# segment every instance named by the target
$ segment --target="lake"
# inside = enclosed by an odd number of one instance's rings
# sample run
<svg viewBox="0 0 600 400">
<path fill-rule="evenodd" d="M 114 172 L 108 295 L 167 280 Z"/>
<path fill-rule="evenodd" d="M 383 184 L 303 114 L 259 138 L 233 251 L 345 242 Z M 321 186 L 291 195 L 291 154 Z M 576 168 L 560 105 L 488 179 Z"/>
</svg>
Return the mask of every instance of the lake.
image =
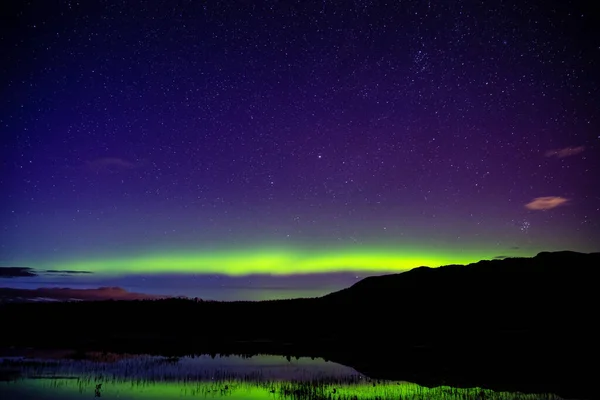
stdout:
<svg viewBox="0 0 600 400">
<path fill-rule="evenodd" d="M 316 358 L 301 358 L 266 355 L 248 357 L 209 355 L 175 358 L 105 353 L 86 353 L 75 358 L 73 353 L 55 351 L 28 355 L 3 357 L 0 362 L 0 399 L 5 400 L 50 399 L 89 399 L 94 398 L 117 399 L 177 399 L 184 398 L 207 399 L 223 398 L 235 400 L 240 399 L 312 399 L 422 399 L 465 400 L 486 399 L 559 400 L 560 397 L 550 394 L 534 394 L 499 392 L 478 388 L 457 388 L 446 386 L 428 388 L 410 382 L 373 380 L 346 366 Z"/>
</svg>

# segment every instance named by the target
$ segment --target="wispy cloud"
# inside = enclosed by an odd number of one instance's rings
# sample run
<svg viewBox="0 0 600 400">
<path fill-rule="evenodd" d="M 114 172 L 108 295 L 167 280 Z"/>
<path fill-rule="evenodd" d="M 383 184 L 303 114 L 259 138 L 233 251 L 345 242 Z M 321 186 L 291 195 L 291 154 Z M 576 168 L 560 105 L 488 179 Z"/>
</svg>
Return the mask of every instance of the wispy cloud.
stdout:
<svg viewBox="0 0 600 400">
<path fill-rule="evenodd" d="M 94 273 L 91 271 L 60 270 L 49 269 L 51 270 L 37 270 L 33 268 L 27 267 L 8 267 L 0 266 L 0 278 L 32 277 L 38 277 L 43 275 L 66 276 L 84 275 L 88 275 Z"/>
<path fill-rule="evenodd" d="M 37 276 L 33 269 L 28 267 L 0 267 L 0 278 L 5 278 L 28 277 L 33 277 Z"/>
<path fill-rule="evenodd" d="M 45 270 L 44 273 L 53 274 L 59 274 L 64 276 L 75 275 L 88 274 L 92 274 L 92 271 L 82 271 L 64 270 Z"/>
<path fill-rule="evenodd" d="M 552 150 L 547 151 L 545 154 L 546 157 L 552 157 L 563 158 L 576 155 L 581 153 L 585 150 L 585 146 L 578 146 L 576 147 L 568 147 L 560 149 Z"/>
<path fill-rule="evenodd" d="M 525 207 L 531 210 L 546 210 L 554 208 L 565 204 L 570 200 L 565 198 L 557 196 L 547 196 L 545 197 L 539 197 L 534 199 L 530 202 L 525 205 Z"/>
</svg>

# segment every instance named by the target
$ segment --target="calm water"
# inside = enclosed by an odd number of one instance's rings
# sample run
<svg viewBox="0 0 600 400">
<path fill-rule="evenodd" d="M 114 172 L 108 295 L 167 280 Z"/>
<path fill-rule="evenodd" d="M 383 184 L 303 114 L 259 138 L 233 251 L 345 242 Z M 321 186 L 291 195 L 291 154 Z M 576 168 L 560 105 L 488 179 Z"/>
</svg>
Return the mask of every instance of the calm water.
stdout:
<svg viewBox="0 0 600 400">
<path fill-rule="evenodd" d="M 211 399 L 217 398 L 236 399 L 440 399 L 448 400 L 469 399 L 520 399 L 524 400 L 561 399 L 556 396 L 498 392 L 478 388 L 460 389 L 444 386 L 431 389 L 407 382 L 371 380 L 348 367 L 320 359 L 302 358 L 288 358 L 277 356 L 256 356 L 251 358 L 210 356 L 188 357 L 173 359 L 149 356 L 128 356 L 88 354 L 85 360 L 66 359 L 63 355 L 55 353 L 36 358 L 14 357 L 4 357 L 0 364 L 0 396 L 1 400 L 50 399 L 90 399 L 94 398 L 117 399 L 178 399 L 182 398 Z"/>
</svg>

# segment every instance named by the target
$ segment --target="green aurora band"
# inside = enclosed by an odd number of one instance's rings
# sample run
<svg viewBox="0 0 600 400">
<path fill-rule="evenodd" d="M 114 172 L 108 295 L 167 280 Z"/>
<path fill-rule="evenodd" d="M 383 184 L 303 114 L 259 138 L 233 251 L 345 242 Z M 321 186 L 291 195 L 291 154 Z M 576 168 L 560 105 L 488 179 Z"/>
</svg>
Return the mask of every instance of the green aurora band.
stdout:
<svg viewBox="0 0 600 400">
<path fill-rule="evenodd" d="M 407 270 L 421 266 L 435 267 L 451 264 L 466 264 L 492 258 L 497 255 L 498 250 L 487 251 L 479 249 L 474 251 L 463 250 L 419 249 L 388 249 L 359 247 L 360 249 L 335 249 L 327 251 L 307 249 L 295 250 L 274 248 L 259 250 L 222 250 L 194 252 L 172 251 L 110 257 L 86 258 L 61 262 L 43 263 L 30 265 L 35 268 L 40 267 L 61 270 L 84 271 L 116 275 L 142 273 L 146 274 L 177 273 L 219 274 L 235 276 L 258 274 L 282 275 L 345 272 L 391 272 Z"/>
</svg>

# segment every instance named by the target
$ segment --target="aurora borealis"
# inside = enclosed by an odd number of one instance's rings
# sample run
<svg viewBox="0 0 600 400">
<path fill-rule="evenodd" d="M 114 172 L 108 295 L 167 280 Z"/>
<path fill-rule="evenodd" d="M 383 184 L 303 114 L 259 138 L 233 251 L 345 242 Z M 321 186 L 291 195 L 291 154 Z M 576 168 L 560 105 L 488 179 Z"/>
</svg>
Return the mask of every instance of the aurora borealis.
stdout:
<svg viewBox="0 0 600 400">
<path fill-rule="evenodd" d="M 597 183 L 600 170 L 600 39 L 593 33 L 599 19 L 588 4 L 535 0 L 489 4 L 469 1 L 343 2 L 319 1 L 250 2 L 152 1 L 142 4 L 107 2 L 48 2 L 36 0 L 1 6 L 10 23 L 0 29 L 3 60 L 0 70 L 3 97 L 0 112 L 0 266 L 92 273 L 93 277 L 73 274 L 58 281 L 70 285 L 89 285 L 105 278 L 118 285 L 164 275 L 212 275 L 237 282 L 246 275 L 284 276 L 314 275 L 314 289 L 322 283 L 321 274 L 340 274 L 339 287 L 349 283 L 343 275 L 357 276 L 515 256 L 532 256 L 542 251 L 570 250 L 586 252 L 600 251 L 600 196 Z M 3 280 L 2 285 L 56 284 L 55 277 Z M 131 290 L 161 292 L 138 283 Z"/>
<path fill-rule="evenodd" d="M 390 272 L 406 270 L 422 265 L 437 266 L 447 263 L 464 263 L 473 262 L 485 257 L 485 252 L 480 255 L 463 255 L 449 252 L 427 255 L 423 251 L 411 253 L 389 252 L 373 250 L 356 252 L 340 250 L 322 253 L 315 251 L 296 252 L 272 250 L 261 252 L 245 251 L 237 252 L 231 251 L 225 252 L 211 251 L 206 254 L 151 254 L 138 257 L 76 261 L 61 264 L 62 268 L 72 271 L 92 271 L 117 275 L 121 273 L 195 273 L 222 274 L 235 276 L 253 274 L 269 274 L 276 275 L 344 272 L 356 271 L 361 272 Z"/>
</svg>

